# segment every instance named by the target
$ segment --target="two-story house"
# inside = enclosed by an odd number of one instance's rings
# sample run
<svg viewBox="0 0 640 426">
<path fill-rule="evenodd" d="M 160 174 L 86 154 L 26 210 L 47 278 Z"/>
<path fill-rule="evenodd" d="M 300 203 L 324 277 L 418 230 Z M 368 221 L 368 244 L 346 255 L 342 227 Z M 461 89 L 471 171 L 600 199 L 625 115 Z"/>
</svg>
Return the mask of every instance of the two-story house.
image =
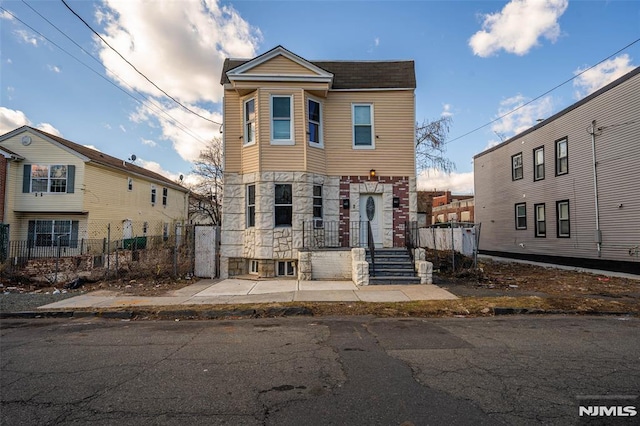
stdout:
<svg viewBox="0 0 640 426">
<path fill-rule="evenodd" d="M 361 246 L 367 243 L 369 226 L 376 247 L 403 247 L 405 222 L 416 220 L 415 137 L 415 74 L 413 61 L 309 61 L 280 46 L 252 59 L 227 59 L 224 64 L 221 81 L 224 87 L 224 196 L 222 222 L 221 277 L 252 273 L 262 276 L 295 276 L 298 251 L 319 234 L 308 230 L 321 230 L 326 246 Z"/>
<path fill-rule="evenodd" d="M 47 255 L 46 247 L 62 246 L 66 255 L 78 254 L 91 241 L 100 241 L 108 236 L 115 241 L 140 236 L 156 236 L 173 234 L 173 224 L 187 220 L 188 190 L 165 177 L 131 163 L 28 126 L 24 126 L 0 136 L 0 153 L 11 159 L 6 170 L 6 184 L 1 185 L 5 193 L 4 216 L 3 222 L 9 224 L 10 240 L 28 242 L 28 249 L 43 248 L 42 255 Z"/>
<path fill-rule="evenodd" d="M 475 209 L 476 222 L 482 222 L 481 253 L 577 266 L 624 271 L 640 274 L 640 128 L 640 67 L 628 73 L 574 104 L 510 139 L 475 156 L 474 161 Z"/>
</svg>

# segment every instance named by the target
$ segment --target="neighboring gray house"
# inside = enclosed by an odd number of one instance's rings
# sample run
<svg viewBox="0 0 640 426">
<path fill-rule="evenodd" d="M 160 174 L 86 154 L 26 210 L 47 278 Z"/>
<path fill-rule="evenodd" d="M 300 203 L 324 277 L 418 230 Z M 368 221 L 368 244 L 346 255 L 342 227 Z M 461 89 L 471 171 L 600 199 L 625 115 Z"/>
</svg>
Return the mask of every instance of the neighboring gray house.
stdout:
<svg viewBox="0 0 640 426">
<path fill-rule="evenodd" d="M 640 274 L 640 66 L 578 102 L 516 136 L 474 157 L 475 205 L 476 222 L 482 223 L 481 253 L 578 266 L 587 266 Z"/>
</svg>

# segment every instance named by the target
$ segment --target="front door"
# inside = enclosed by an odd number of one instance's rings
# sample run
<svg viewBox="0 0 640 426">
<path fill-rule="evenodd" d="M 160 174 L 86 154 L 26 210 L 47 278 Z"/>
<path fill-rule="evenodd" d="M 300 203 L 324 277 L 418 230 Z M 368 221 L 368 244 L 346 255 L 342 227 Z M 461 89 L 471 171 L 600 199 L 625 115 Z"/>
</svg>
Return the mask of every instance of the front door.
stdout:
<svg viewBox="0 0 640 426">
<path fill-rule="evenodd" d="M 368 222 L 370 222 L 372 231 L 373 239 L 376 247 L 382 247 L 382 194 L 360 194 L 360 242 L 362 246 L 366 246 L 368 243 L 367 237 L 368 227 Z"/>
</svg>

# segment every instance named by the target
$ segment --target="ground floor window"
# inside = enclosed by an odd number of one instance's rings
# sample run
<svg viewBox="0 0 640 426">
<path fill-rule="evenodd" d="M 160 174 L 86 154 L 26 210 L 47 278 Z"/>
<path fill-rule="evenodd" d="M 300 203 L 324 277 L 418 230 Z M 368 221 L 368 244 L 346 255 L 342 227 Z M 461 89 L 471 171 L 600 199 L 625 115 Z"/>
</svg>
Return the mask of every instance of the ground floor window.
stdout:
<svg viewBox="0 0 640 426">
<path fill-rule="evenodd" d="M 28 239 L 31 244 L 37 247 L 52 247 L 60 245 L 62 247 L 77 247 L 78 229 L 78 221 L 64 220 L 32 220 L 28 222 Z"/>
<path fill-rule="evenodd" d="M 252 274 L 258 274 L 258 261 L 256 260 L 250 260 L 249 265 L 249 273 Z"/>
<path fill-rule="evenodd" d="M 295 263 L 294 261 L 278 261 L 277 264 L 277 275 L 280 276 L 295 276 L 296 274 Z"/>
</svg>

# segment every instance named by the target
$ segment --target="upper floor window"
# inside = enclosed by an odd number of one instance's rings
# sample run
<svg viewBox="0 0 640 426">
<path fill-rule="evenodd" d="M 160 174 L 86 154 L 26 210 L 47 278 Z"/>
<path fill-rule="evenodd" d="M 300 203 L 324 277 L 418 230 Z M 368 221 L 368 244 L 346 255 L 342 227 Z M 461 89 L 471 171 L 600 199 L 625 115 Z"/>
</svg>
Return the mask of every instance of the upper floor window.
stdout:
<svg viewBox="0 0 640 426">
<path fill-rule="evenodd" d="M 163 188 L 162 191 L 162 204 L 163 206 L 167 206 L 168 196 L 168 188 Z"/>
<path fill-rule="evenodd" d="M 38 193 L 74 193 L 73 183 L 75 171 L 75 166 L 71 165 L 33 165 L 24 165 L 24 172 L 23 193 L 31 192 Z"/>
<path fill-rule="evenodd" d="M 568 173 L 568 141 L 566 137 L 556 141 L 555 145 L 556 161 L 556 175 L 560 175 Z"/>
<path fill-rule="evenodd" d="M 275 226 L 292 226 L 292 184 L 275 184 Z"/>
<path fill-rule="evenodd" d="M 309 142 L 314 145 L 318 146 L 322 146 L 322 119 L 321 104 L 314 100 L 308 98 L 308 128 Z"/>
<path fill-rule="evenodd" d="M 247 198 L 246 199 L 246 204 L 247 208 L 246 213 L 246 227 L 255 227 L 255 185 L 247 185 L 246 194 Z"/>
<path fill-rule="evenodd" d="M 535 237 L 546 237 L 546 220 L 545 203 L 541 204 L 537 204 L 534 206 L 535 224 Z"/>
<path fill-rule="evenodd" d="M 556 202 L 557 224 L 557 238 L 570 238 L 570 227 L 569 204 L 569 200 L 565 200 Z"/>
<path fill-rule="evenodd" d="M 544 158 L 544 147 L 540 147 L 533 150 L 534 160 L 534 181 L 540 180 L 544 179 L 545 175 Z"/>
<path fill-rule="evenodd" d="M 271 143 L 276 144 L 294 144 L 293 131 L 293 121 L 292 117 L 293 105 L 293 96 L 289 95 L 273 95 L 271 98 Z"/>
<path fill-rule="evenodd" d="M 522 153 L 519 153 L 512 156 L 512 180 L 518 180 L 523 178 L 523 162 Z"/>
<path fill-rule="evenodd" d="M 374 148 L 374 132 L 373 109 L 373 105 L 369 104 L 353 104 L 352 107 L 353 131 L 353 144 L 354 148 Z"/>
<path fill-rule="evenodd" d="M 151 204 L 154 205 L 155 205 L 156 201 L 156 193 L 157 195 L 156 187 L 152 185 L 151 188 Z"/>
<path fill-rule="evenodd" d="M 130 177 L 128 177 L 127 180 L 127 185 L 128 191 L 132 191 L 133 187 L 133 179 Z"/>
<path fill-rule="evenodd" d="M 313 185 L 313 217 L 319 219 L 323 219 L 323 200 L 322 189 L 323 189 L 322 185 Z"/>
<path fill-rule="evenodd" d="M 247 145 L 255 143 L 255 124 L 256 120 L 255 109 L 255 99 L 253 98 L 244 102 L 244 130 L 245 128 L 244 137 L 244 144 Z"/>
<path fill-rule="evenodd" d="M 515 205 L 515 226 L 517 230 L 527 229 L 526 216 L 526 203 L 520 203 Z"/>
</svg>

